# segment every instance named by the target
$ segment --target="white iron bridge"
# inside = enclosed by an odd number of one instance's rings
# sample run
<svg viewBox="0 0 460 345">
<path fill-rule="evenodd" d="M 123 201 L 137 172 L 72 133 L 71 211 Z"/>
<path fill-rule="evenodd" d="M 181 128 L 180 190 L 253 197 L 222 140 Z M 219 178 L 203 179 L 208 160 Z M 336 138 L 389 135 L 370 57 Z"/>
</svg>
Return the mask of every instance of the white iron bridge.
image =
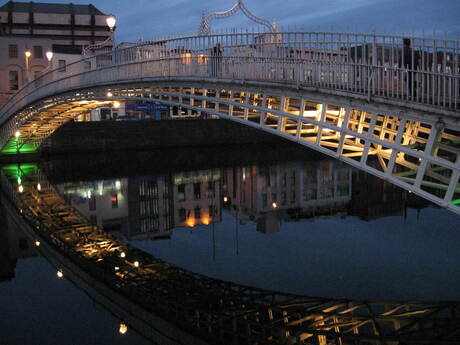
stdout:
<svg viewBox="0 0 460 345">
<path fill-rule="evenodd" d="M 429 38 L 347 33 L 264 30 L 253 32 L 231 30 L 225 33 L 175 37 L 144 42 L 87 56 L 76 62 L 44 73 L 18 91 L 0 110 L 0 147 L 4 154 L 37 151 L 46 138 L 67 121 L 83 117 L 94 108 L 111 105 L 116 101 L 150 102 L 170 105 L 170 116 L 179 118 L 209 114 L 263 130 L 288 139 L 341 160 L 404 188 L 455 212 L 460 213 L 460 113 L 460 41 Z"/>
</svg>

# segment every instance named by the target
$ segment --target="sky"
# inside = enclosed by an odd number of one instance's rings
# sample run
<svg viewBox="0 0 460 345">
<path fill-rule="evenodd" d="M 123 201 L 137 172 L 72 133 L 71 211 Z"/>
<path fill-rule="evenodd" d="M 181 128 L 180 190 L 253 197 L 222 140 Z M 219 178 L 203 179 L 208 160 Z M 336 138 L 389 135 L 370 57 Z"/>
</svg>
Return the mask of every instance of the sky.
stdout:
<svg viewBox="0 0 460 345">
<path fill-rule="evenodd" d="M 400 33 L 433 36 L 433 32 L 439 37 L 460 38 L 460 0 L 266 0 L 245 0 L 246 7 L 257 16 L 271 21 L 275 20 L 277 24 L 284 27 L 291 26 L 299 26 L 308 31 L 350 31 L 371 32 L 374 28 L 377 33 Z M 198 1 L 188 0 L 70 0 L 76 4 L 86 4 L 91 3 L 104 12 L 114 14 L 118 20 L 116 34 L 117 42 L 133 41 L 177 34 L 196 32 L 198 27 L 203 9 L 211 12 L 228 10 L 237 0 L 202 0 Z M 214 22 L 213 28 L 222 30 L 224 28 L 250 28 L 255 25 L 240 12 L 231 18 Z M 42 0 L 51 3 L 67 3 L 71 1 L 53 0 Z M 7 1 L 1 0 L 1 5 Z"/>
</svg>

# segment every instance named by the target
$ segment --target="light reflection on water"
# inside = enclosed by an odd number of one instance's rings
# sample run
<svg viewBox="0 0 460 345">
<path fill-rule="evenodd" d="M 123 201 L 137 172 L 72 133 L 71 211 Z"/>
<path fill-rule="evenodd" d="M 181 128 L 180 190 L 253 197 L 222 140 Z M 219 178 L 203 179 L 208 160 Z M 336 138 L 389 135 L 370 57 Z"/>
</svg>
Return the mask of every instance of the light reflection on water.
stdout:
<svg viewBox="0 0 460 345">
<path fill-rule="evenodd" d="M 192 271 L 220 279 L 268 289 L 305 295 L 340 298 L 384 300 L 460 300 L 460 277 L 456 272 L 459 264 L 460 234 L 457 228 L 460 216 L 436 207 L 392 185 L 335 161 L 325 160 L 316 162 L 290 162 L 264 166 L 251 166 L 204 170 L 111 180 L 62 184 L 58 187 L 80 211 L 104 228 L 128 239 L 130 243 L 160 258 Z"/>
<path fill-rule="evenodd" d="M 387 183 L 332 160 L 293 162 L 156 174 L 146 176 L 62 183 L 56 187 L 80 212 L 109 232 L 126 239 L 135 246 L 157 257 L 189 270 L 220 279 L 267 289 L 322 297 L 381 300 L 460 300 L 459 251 L 460 247 L 459 216 L 434 206 Z M 3 247 L 7 248 L 9 265 L 2 276 L 13 280 L 0 284 L 0 295 L 9 319 L 0 321 L 0 326 L 8 330 L 8 344 L 30 343 L 30 339 L 47 339 L 47 333 L 58 331 L 55 344 L 61 344 L 63 339 L 76 339 L 79 333 L 86 334 L 81 339 L 84 344 L 111 343 L 115 344 L 132 343 L 141 344 L 145 341 L 131 330 L 124 336 L 118 334 L 121 322 L 96 306 L 67 281 L 56 279 L 56 272 L 40 258 L 20 259 L 14 273 L 16 259 L 35 255 L 30 244 L 9 225 Z M 38 314 L 50 321 L 45 328 L 38 318 Z M 33 315 L 25 322 L 24 315 Z"/>
</svg>

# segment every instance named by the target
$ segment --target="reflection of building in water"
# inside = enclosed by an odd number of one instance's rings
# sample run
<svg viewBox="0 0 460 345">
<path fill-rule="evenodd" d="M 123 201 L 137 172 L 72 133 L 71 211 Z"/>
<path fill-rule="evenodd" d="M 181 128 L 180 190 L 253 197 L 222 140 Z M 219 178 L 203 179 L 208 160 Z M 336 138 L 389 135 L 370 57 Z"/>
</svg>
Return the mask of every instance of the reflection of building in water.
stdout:
<svg viewBox="0 0 460 345">
<path fill-rule="evenodd" d="M 71 183 L 60 186 L 60 190 L 77 209 L 94 223 L 109 231 L 118 231 L 130 239 L 156 239 L 169 238 L 173 228 L 184 226 L 207 225 L 214 221 L 221 221 L 220 196 L 220 170 L 216 169 L 183 173 L 124 179 L 89 182 Z"/>
<path fill-rule="evenodd" d="M 128 193 L 129 225 L 124 233 L 129 238 L 143 239 L 146 238 L 153 238 L 157 239 L 170 237 L 170 231 L 174 226 L 173 211 L 172 213 L 173 203 L 171 190 L 172 186 L 169 175 L 135 178 L 129 178 Z"/>
<path fill-rule="evenodd" d="M 14 272 L 16 265 L 18 259 L 36 256 L 37 254 L 34 249 L 34 246 L 22 231 L 18 225 L 13 221 L 12 217 L 8 216 L 0 202 L 0 282 L 14 278 Z"/>
<path fill-rule="evenodd" d="M 350 214 L 358 217 L 364 220 L 372 220 L 387 216 L 398 216 L 403 215 L 407 206 L 407 192 L 401 188 L 379 178 L 362 171 L 356 171 L 353 176 L 353 190 L 352 199 L 350 203 L 349 210 Z"/>
<path fill-rule="evenodd" d="M 176 227 L 184 226 L 191 227 L 202 224 L 207 225 L 213 222 L 221 222 L 221 209 L 220 205 L 221 195 L 221 188 L 220 183 L 221 177 L 221 173 L 219 169 L 205 170 L 174 174 L 173 179 L 174 219 L 174 223 Z"/>
<path fill-rule="evenodd" d="M 122 230 L 127 226 L 128 208 L 128 201 L 126 195 L 128 184 L 128 179 L 121 179 L 119 180 L 108 180 L 85 182 L 64 184 L 60 188 L 61 192 L 65 195 L 72 204 L 75 207 L 85 216 L 89 218 L 93 224 L 103 227 L 107 230 Z"/>
<path fill-rule="evenodd" d="M 347 205 L 351 198 L 351 182 L 352 168 L 336 161 L 328 160 L 317 162 L 298 162 L 274 165 L 267 167 L 235 168 L 227 170 L 224 182 L 225 190 L 224 195 L 232 205 L 240 221 L 251 220 L 257 221 L 258 230 L 265 233 L 271 233 L 279 230 L 279 222 L 275 219 L 282 219 L 287 221 L 307 219 L 317 216 L 346 215 Z M 272 215 L 276 213 L 276 218 Z"/>
</svg>

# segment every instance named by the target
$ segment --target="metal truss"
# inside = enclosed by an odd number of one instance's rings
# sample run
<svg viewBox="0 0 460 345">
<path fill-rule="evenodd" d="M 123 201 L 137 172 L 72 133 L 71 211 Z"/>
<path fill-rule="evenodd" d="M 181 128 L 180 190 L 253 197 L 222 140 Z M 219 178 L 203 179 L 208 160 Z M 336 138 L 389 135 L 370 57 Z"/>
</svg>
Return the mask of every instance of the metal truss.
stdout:
<svg viewBox="0 0 460 345">
<path fill-rule="evenodd" d="M 78 94 L 80 101 L 72 94 L 67 102 L 64 96 L 49 103 L 46 112 L 38 110 L 24 121 L 21 127 L 26 129 L 21 137 L 22 143 L 37 147 L 57 128 L 64 122 L 101 104 L 109 104 L 113 100 L 163 103 L 171 106 L 171 117 L 199 116 L 204 113 L 211 114 L 278 135 L 324 153 L 411 191 L 438 205 L 460 214 L 460 137 L 460 127 L 444 123 L 441 119 L 416 117 L 402 114 L 387 113 L 370 107 L 352 107 L 348 104 L 332 104 L 270 91 L 240 89 L 191 87 L 154 87 L 110 89 L 111 97 L 107 97 L 107 89 Z M 35 128 L 41 128 L 40 137 L 36 133 Z M 54 109 L 49 104 L 55 104 Z"/>
<path fill-rule="evenodd" d="M 156 258 L 129 245 L 92 224 L 65 200 L 36 167 L 18 165 L 4 168 L 2 172 L 2 189 L 16 206 L 20 214 L 35 231 L 36 237 L 49 243 L 63 255 L 114 291 L 126 296 L 149 312 L 212 344 L 342 344 L 434 344 L 457 344 L 460 340 L 460 303 L 390 302 L 341 300 L 322 298 L 314 298 L 264 290 L 214 279 L 185 270 Z"/>
<path fill-rule="evenodd" d="M 277 32 L 276 26 L 269 21 L 258 17 L 252 14 L 243 3 L 243 0 L 237 0 L 237 2 L 228 10 L 221 12 L 217 12 L 202 16 L 199 28 L 199 35 L 207 35 L 211 34 L 211 22 L 215 19 L 222 19 L 230 17 L 239 11 L 239 10 L 251 20 L 256 23 L 267 27 L 271 32 Z"/>
</svg>

